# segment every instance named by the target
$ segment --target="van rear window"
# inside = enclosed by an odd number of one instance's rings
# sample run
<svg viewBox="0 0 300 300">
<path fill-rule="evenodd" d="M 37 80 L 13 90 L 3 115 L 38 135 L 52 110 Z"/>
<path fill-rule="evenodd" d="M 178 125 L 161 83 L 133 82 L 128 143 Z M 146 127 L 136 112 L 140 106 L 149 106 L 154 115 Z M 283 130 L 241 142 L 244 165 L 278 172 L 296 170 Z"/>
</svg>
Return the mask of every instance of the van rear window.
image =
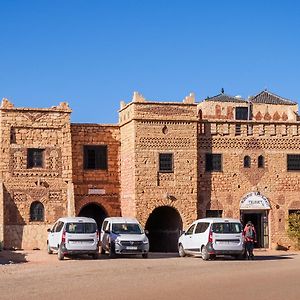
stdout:
<svg viewBox="0 0 300 300">
<path fill-rule="evenodd" d="M 66 226 L 66 232 L 71 233 L 83 234 L 86 233 L 95 233 L 97 229 L 97 227 L 95 223 L 82 223 L 75 222 L 71 223 L 67 223 Z"/>
<path fill-rule="evenodd" d="M 241 233 L 242 231 L 242 227 L 240 223 L 213 223 L 212 226 L 212 231 L 215 233 L 221 233 L 225 234 L 236 233 Z"/>
</svg>

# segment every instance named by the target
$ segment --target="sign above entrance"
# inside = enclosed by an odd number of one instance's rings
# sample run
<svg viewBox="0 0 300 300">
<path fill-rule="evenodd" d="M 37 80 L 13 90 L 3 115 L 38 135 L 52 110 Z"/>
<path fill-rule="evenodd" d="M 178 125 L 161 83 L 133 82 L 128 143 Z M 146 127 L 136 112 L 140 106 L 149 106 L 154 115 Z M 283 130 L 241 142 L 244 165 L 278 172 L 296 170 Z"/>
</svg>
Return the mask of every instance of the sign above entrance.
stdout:
<svg viewBox="0 0 300 300">
<path fill-rule="evenodd" d="M 91 195 L 105 195 L 106 193 L 105 189 L 99 189 L 92 188 L 88 189 L 88 194 Z"/>
<path fill-rule="evenodd" d="M 268 199 L 262 195 L 258 192 L 252 192 L 250 193 L 249 193 L 243 197 L 240 203 L 240 209 L 243 210 L 266 210 L 271 209 Z"/>
</svg>

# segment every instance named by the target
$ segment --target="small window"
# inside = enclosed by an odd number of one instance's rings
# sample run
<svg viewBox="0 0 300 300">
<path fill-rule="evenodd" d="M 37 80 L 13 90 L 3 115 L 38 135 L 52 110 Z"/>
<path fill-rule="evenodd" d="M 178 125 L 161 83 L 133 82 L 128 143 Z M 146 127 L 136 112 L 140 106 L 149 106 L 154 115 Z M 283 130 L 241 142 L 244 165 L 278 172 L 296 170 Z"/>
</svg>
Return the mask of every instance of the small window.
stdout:
<svg viewBox="0 0 300 300">
<path fill-rule="evenodd" d="M 236 120 L 248 120 L 248 107 L 236 107 L 236 111 L 235 109 L 236 115 Z"/>
<path fill-rule="evenodd" d="M 289 216 L 293 214 L 300 215 L 300 209 L 293 209 L 288 211 L 289 215 Z"/>
<path fill-rule="evenodd" d="M 209 226 L 209 223 L 205 223 L 199 222 L 196 227 L 195 232 L 195 234 L 200 233 L 202 233 L 206 231 Z"/>
<path fill-rule="evenodd" d="M 251 166 L 251 160 L 250 156 L 245 156 L 244 159 L 244 168 L 250 168 Z"/>
<path fill-rule="evenodd" d="M 84 146 L 84 169 L 91 170 L 107 170 L 107 147 L 106 145 L 102 145 L 100 146 Z"/>
<path fill-rule="evenodd" d="M 108 228 L 107 224 L 108 226 L 108 221 L 104 221 L 102 227 L 102 228 L 103 231 L 108 230 L 107 226 Z"/>
<path fill-rule="evenodd" d="M 209 218 L 220 218 L 222 217 L 223 211 L 221 210 L 206 210 L 206 217 Z"/>
<path fill-rule="evenodd" d="M 261 154 L 258 158 L 258 168 L 264 168 L 264 158 Z"/>
<path fill-rule="evenodd" d="M 195 227 L 195 224 L 191 225 L 193 226 L 189 226 L 191 227 L 186 231 L 186 235 L 192 235 Z"/>
<path fill-rule="evenodd" d="M 32 203 L 30 207 L 30 221 L 44 221 L 44 207 L 42 203 L 38 201 L 36 201 Z"/>
<path fill-rule="evenodd" d="M 27 168 L 43 168 L 44 164 L 44 149 L 29 148 L 28 150 L 27 148 Z"/>
<path fill-rule="evenodd" d="M 249 135 L 253 135 L 253 126 L 254 125 L 250 124 L 248 125 L 247 126 L 247 134 Z"/>
<path fill-rule="evenodd" d="M 288 154 L 287 157 L 287 170 L 292 171 L 300 171 L 300 155 L 298 154 Z"/>
<path fill-rule="evenodd" d="M 55 232 L 60 232 L 62 229 L 64 225 L 64 223 L 65 222 L 59 221 L 55 230 Z"/>
<path fill-rule="evenodd" d="M 220 154 L 212 154 L 208 153 L 206 154 L 205 167 L 206 171 L 210 172 L 211 171 L 222 171 L 222 155 Z"/>
<path fill-rule="evenodd" d="M 173 154 L 171 153 L 160 153 L 159 156 L 159 172 L 173 172 Z"/>
<path fill-rule="evenodd" d="M 241 135 L 241 124 L 236 124 L 235 127 L 235 135 L 237 136 Z"/>
</svg>

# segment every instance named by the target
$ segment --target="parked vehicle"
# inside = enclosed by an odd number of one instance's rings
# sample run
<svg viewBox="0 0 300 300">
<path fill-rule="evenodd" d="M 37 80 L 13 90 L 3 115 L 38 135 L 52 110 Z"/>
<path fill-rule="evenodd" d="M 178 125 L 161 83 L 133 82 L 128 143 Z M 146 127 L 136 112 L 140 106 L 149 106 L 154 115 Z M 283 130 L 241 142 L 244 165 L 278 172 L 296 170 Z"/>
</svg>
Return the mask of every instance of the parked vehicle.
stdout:
<svg viewBox="0 0 300 300">
<path fill-rule="evenodd" d="M 180 236 L 178 243 L 179 255 L 182 257 L 188 254 L 191 255 L 201 255 L 204 260 L 212 259 L 216 257 L 216 255 L 231 255 L 237 258 L 242 258 L 244 253 L 244 241 L 242 223 L 238 219 L 214 218 L 205 218 L 197 220 L 190 225 L 187 231 Z"/>
<path fill-rule="evenodd" d="M 67 217 L 65 218 L 59 218 L 52 228 L 53 229 L 48 229 L 48 236 L 47 245 L 48 253 L 51 254 L 55 251 L 57 251 L 58 257 L 59 260 L 63 260 L 65 255 L 82 254 L 87 254 L 91 255 L 95 259 L 97 259 L 99 251 L 99 234 L 97 229 L 97 225 L 94 219 L 90 218 L 82 217 Z"/>
<path fill-rule="evenodd" d="M 142 258 L 147 258 L 149 250 L 149 241 L 144 231 L 141 226 L 137 220 L 133 218 L 115 217 L 109 217 L 111 218 L 106 218 L 103 222 L 100 235 L 100 250 L 101 254 L 108 252 L 111 258 L 115 256 L 116 254 L 120 255 L 125 254 L 142 254 Z"/>
</svg>

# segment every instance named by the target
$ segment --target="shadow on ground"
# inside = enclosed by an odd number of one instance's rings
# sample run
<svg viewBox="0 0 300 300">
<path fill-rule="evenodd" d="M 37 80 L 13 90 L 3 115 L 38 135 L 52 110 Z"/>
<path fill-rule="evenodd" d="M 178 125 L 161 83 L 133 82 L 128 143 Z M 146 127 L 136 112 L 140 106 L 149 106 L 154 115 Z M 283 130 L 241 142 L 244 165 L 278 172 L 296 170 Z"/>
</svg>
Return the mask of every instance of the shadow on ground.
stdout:
<svg viewBox="0 0 300 300">
<path fill-rule="evenodd" d="M 14 251 L 6 250 L 2 250 L 4 251 L 0 251 L 0 265 L 15 264 L 23 263 L 27 262 L 26 255 L 26 253 L 22 252 L 22 253 Z"/>
</svg>

